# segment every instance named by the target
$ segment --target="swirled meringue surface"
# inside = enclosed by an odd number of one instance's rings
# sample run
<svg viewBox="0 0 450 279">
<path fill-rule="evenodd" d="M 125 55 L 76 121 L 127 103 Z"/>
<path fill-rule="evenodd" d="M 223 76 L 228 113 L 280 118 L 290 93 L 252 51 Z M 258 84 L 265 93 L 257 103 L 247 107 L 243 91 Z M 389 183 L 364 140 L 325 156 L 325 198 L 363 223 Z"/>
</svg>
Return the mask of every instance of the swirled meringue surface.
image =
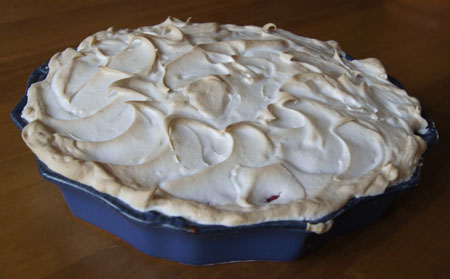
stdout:
<svg viewBox="0 0 450 279">
<path fill-rule="evenodd" d="M 427 145 L 417 134 L 425 132 L 427 123 L 420 115 L 420 106 L 417 100 L 389 82 L 384 68 L 377 59 L 347 60 L 335 41 L 324 42 L 295 35 L 269 24 L 263 27 L 184 22 L 170 18 L 161 24 L 132 30 L 105 30 L 88 37 L 75 49 L 69 48 L 53 56 L 49 64 L 50 71 L 46 79 L 31 86 L 28 92 L 28 103 L 21 114 L 29 123 L 23 131 L 23 138 L 35 154 L 53 170 L 67 177 L 119 198 L 139 211 L 155 210 L 170 216 L 180 216 L 202 224 L 242 225 L 274 220 L 314 220 L 340 208 L 351 198 L 382 193 L 390 185 L 409 179 Z"/>
</svg>

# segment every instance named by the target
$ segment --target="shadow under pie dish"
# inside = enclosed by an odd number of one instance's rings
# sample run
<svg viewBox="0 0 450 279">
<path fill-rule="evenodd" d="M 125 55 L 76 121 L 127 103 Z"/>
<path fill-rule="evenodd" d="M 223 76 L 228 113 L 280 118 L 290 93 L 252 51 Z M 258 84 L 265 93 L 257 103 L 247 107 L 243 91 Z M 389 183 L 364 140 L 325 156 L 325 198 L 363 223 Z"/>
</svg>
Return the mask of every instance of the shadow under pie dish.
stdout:
<svg viewBox="0 0 450 279">
<path fill-rule="evenodd" d="M 147 76 L 154 89 L 167 90 L 173 98 L 170 109 L 187 110 L 182 112 L 191 119 L 203 119 L 211 126 L 219 130 L 222 124 L 212 123 L 212 119 L 220 119 L 226 126 L 247 121 L 250 116 L 235 122 L 236 116 L 232 110 L 249 111 L 248 107 L 240 108 L 239 104 L 245 103 L 245 96 L 238 96 L 236 88 L 244 90 L 263 82 L 257 79 L 279 72 L 284 74 L 278 81 L 284 85 L 268 84 L 261 99 L 267 109 L 253 110 L 258 112 L 257 127 L 262 123 L 276 124 L 276 131 L 289 128 L 299 129 L 300 120 L 292 122 L 299 115 L 291 114 L 293 106 L 283 112 L 285 102 L 294 105 L 298 102 L 292 99 L 312 92 L 328 96 L 330 85 L 340 85 L 328 78 L 342 74 L 333 64 L 325 67 L 323 90 L 315 82 L 319 65 L 310 56 L 314 56 L 323 63 L 342 63 L 343 68 L 351 66 L 352 59 L 331 42 L 325 43 L 298 37 L 283 31 L 274 30 L 268 26 L 264 28 L 193 24 L 169 20 L 160 25 L 134 30 L 131 36 L 129 31 L 104 31 L 88 38 L 80 44 L 78 51 L 68 49 L 58 57 L 52 58 L 54 67 L 61 71 L 51 74 L 54 82 L 48 83 L 49 91 L 62 92 L 64 105 L 76 103 L 77 87 L 69 82 L 61 87 L 57 77 L 72 75 L 63 69 L 66 61 L 72 64 L 81 56 L 77 69 L 88 73 L 86 66 L 92 63 L 109 77 L 108 90 L 101 91 L 114 99 L 124 92 L 133 96 L 123 102 L 156 102 L 152 105 L 167 115 L 169 110 L 161 105 L 161 97 L 150 90 L 144 99 L 137 83 Z M 420 154 L 414 158 L 413 166 L 405 178 L 384 186 L 382 190 L 351 194 L 336 207 L 313 215 L 283 216 L 267 212 L 267 217 L 254 217 L 249 212 L 255 207 L 270 208 L 274 204 L 282 209 L 285 197 L 280 189 L 304 199 L 304 194 L 280 186 L 268 187 L 264 181 L 271 181 L 267 176 L 256 185 L 262 194 L 250 193 L 242 199 L 232 197 L 242 209 L 244 218 L 230 218 L 226 221 L 192 218 L 195 214 L 187 215 L 161 210 L 138 208 L 125 197 L 106 191 L 96 185 L 90 186 L 57 173 L 46 166 L 53 161 L 38 160 L 39 170 L 44 177 L 59 186 L 70 208 L 75 215 L 118 236 L 147 254 L 188 264 L 209 264 L 234 261 L 255 260 L 268 260 L 283 261 L 296 259 L 306 247 L 311 247 L 333 235 L 366 225 L 376 220 L 396 194 L 416 186 L 422 159 Z M 28 102 L 26 95 L 12 113 L 13 120 L 23 130 L 29 122 L 41 121 L 53 129 L 63 120 L 67 121 L 71 117 L 52 110 L 57 106 L 45 95 L 40 103 L 54 119 L 38 118 L 23 117 L 24 108 Z M 252 176 L 255 168 L 261 168 L 281 181 L 289 173 L 277 166 L 282 175 L 275 173 L 265 164 L 249 167 L 254 160 L 247 163 L 239 162 L 238 167 L 231 168 L 233 191 L 250 191 L 246 181 L 257 176 Z M 189 167 L 202 169 L 227 161 L 219 156 L 204 159 L 211 165 L 205 166 L 197 162 L 198 158 L 177 150 L 181 140 L 176 139 L 169 143 L 176 162 L 182 164 L 186 158 L 197 164 L 183 166 L 188 175 L 199 173 L 203 170 L 189 171 Z M 343 93 L 331 103 L 336 109 L 358 114 L 355 99 Z M 422 119 L 422 129 L 416 131 L 426 146 L 437 140 L 437 133 L 433 123 Z M 159 58 L 150 57 L 153 63 L 151 67 L 129 55 L 135 52 L 141 55 L 154 51 L 151 47 L 157 48 Z M 31 74 L 28 86 L 47 78 L 49 68 L 44 65 Z M 176 121 L 186 123 L 190 129 L 184 130 L 173 125 L 172 136 L 179 132 L 189 141 L 196 122 Z M 63 143 L 67 138 L 79 142 L 86 141 L 85 135 L 81 133 L 75 134 L 64 131 L 57 139 Z M 351 77 L 344 76 L 339 81 L 346 85 L 366 85 L 357 72 Z M 213 197 L 213 204 L 202 204 L 199 211 L 215 206 L 225 211 L 230 210 Z M 288 69 L 301 71 L 292 84 L 288 84 L 291 78 L 281 66 L 290 65 Z M 177 44 L 183 45 L 175 57 L 164 57 L 165 51 Z M 100 41 L 97 49 L 104 56 L 90 61 L 91 47 Z M 153 73 L 160 71 L 173 76 L 163 79 L 164 84 L 158 89 L 160 77 Z M 176 197 L 191 205 L 195 197 L 186 196 Z M 388 77 L 377 71 L 383 85 L 390 84 Z M 281 65 L 274 68 L 261 58 L 269 58 Z M 90 117 L 81 110 L 70 112 L 80 118 Z M 196 37 L 189 33 L 194 29 L 202 29 L 201 34 L 208 34 Z M 123 57 L 137 65 L 138 71 L 122 61 Z M 368 70 L 369 78 L 380 68 L 376 65 Z M 368 60 L 366 64 L 356 61 L 361 69 L 375 63 Z M 204 144 L 211 146 L 216 139 L 219 143 L 223 138 L 212 136 L 214 141 Z M 294 50 L 292 44 L 303 43 L 307 45 Z M 303 153 L 304 158 L 311 160 L 311 165 L 320 164 Z M 351 91 L 355 88 L 336 87 L 342 91 Z M 163 62 L 174 67 L 162 70 Z M 118 45 L 111 47 L 111 40 L 121 41 Z M 101 138 L 93 138 L 92 142 L 101 142 Z M 207 93 L 212 91 L 218 94 L 211 97 Z M 195 47 L 186 47 L 186 42 L 192 43 Z M 201 64 L 194 65 L 200 70 L 193 69 L 192 62 Z M 302 131 L 297 130 L 299 137 L 304 136 Z M 272 142 L 277 142 L 272 130 Z M 290 179 L 284 184 L 289 185 L 294 179 Z M 184 71 L 197 73 L 190 76 Z M 317 54 L 310 51 L 318 47 Z M 232 156 L 224 150 L 225 157 Z M 121 119 L 126 119 L 127 115 L 120 115 Z M 299 176 L 302 181 L 302 185 L 308 183 Z M 398 101 L 393 94 L 393 103 Z M 138 81 L 131 83 L 137 75 Z M 406 111 L 412 107 L 404 105 Z M 61 160 L 72 160 L 69 156 Z M 167 188 L 169 192 L 179 186 L 172 188 Z M 224 117 L 227 112 L 231 119 Z M 274 40 L 281 35 L 282 40 Z M 222 108 L 218 103 L 225 104 Z"/>
</svg>

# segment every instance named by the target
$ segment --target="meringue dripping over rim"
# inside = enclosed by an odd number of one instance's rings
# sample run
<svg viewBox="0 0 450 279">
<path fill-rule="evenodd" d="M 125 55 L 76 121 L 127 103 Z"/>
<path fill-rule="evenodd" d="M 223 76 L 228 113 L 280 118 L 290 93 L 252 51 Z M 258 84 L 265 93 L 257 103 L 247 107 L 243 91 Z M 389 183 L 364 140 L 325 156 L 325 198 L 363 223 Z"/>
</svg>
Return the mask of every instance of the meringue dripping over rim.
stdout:
<svg viewBox="0 0 450 279">
<path fill-rule="evenodd" d="M 53 56 L 49 63 L 49 73 L 45 80 L 32 85 L 28 91 L 28 102 L 21 116 L 29 122 L 22 134 L 27 145 L 53 171 L 118 198 L 139 211 L 155 210 L 170 216 L 180 216 L 200 224 L 241 225 L 278 220 L 314 220 L 337 210 L 352 198 L 383 193 L 388 186 L 410 179 L 427 144 L 416 134 L 425 134 L 427 123 L 421 116 L 419 102 L 389 82 L 385 70 L 379 61 L 373 58 L 348 61 L 335 41 L 325 42 L 298 36 L 269 24 L 263 27 L 192 23 L 169 18 L 161 24 L 132 30 L 105 30 L 88 37 L 75 49 L 69 48 Z"/>
</svg>

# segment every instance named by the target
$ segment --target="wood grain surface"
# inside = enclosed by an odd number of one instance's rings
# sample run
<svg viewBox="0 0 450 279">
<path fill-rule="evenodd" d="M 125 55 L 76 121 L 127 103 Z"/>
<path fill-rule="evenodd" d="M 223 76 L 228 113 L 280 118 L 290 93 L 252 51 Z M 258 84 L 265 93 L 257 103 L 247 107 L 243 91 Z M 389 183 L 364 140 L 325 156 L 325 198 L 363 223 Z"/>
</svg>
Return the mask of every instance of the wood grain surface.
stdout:
<svg viewBox="0 0 450 279">
<path fill-rule="evenodd" d="M 102 0 L 98 1 L 29 0 L 7 1 L 1 0 L 0 19 L 0 132 L 0 278 L 287 278 L 450 278 L 450 147 L 449 143 L 450 107 L 450 0 L 345 1 L 263 1 L 237 0 L 215 1 L 210 0 L 188 1 L 157 0 L 147 1 Z M 299 260 L 285 263 L 263 262 L 236 263 L 204 267 L 192 267 L 144 255 L 114 236 L 74 217 L 67 207 L 57 187 L 39 176 L 34 156 L 21 140 L 20 133 L 9 118 L 9 113 L 24 93 L 27 77 L 32 70 L 50 58 L 52 54 L 68 47 L 75 47 L 86 36 L 109 27 L 129 28 L 160 23 L 169 15 L 183 19 L 192 17 L 193 21 L 261 25 L 270 22 L 298 34 L 325 40 L 337 40 L 343 49 L 356 58 L 378 57 L 390 74 L 400 80 L 410 94 L 419 98 L 423 107 L 437 123 L 441 138 L 426 159 L 419 187 L 396 200 L 380 221 L 373 225 L 335 238 Z"/>
</svg>

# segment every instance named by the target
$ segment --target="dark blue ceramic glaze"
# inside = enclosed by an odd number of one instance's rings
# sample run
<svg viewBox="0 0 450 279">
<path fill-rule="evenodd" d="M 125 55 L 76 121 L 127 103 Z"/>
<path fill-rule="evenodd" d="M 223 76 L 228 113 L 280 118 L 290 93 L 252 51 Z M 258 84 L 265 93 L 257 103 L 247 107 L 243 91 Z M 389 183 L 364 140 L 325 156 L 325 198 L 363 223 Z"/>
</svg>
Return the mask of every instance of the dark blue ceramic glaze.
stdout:
<svg viewBox="0 0 450 279">
<path fill-rule="evenodd" d="M 99 192 L 89 186 L 73 181 L 50 170 L 44 163 L 37 159 L 39 171 L 44 178 L 58 185 L 69 207 L 74 215 L 115 235 L 129 243 L 144 253 L 153 256 L 192 265 L 200 265 L 239 261 L 259 260 L 264 261 L 288 261 L 296 259 L 306 251 L 315 247 L 320 243 L 335 235 L 343 233 L 365 226 L 374 222 L 381 216 L 394 197 L 416 186 L 418 182 L 421 164 L 416 169 L 412 177 L 407 181 L 388 188 L 385 193 L 379 195 L 352 199 L 340 209 L 317 220 L 303 221 L 275 221 L 251 225 L 231 227 L 216 225 L 204 225 L 195 223 L 180 217 L 170 217 L 154 211 L 143 212 L 137 211 L 118 199 L 107 194 Z M 27 123 L 20 115 L 27 101 L 26 93 L 11 113 L 11 117 L 15 124 L 22 130 Z M 314 224 L 333 220 L 334 225 L 327 233 L 319 234 L 306 230 L 307 223 Z M 34 83 L 43 80 L 48 73 L 48 67 L 46 63 L 34 71 L 29 77 L 27 89 Z M 434 122 L 427 118 L 429 125 L 427 134 L 420 135 L 428 145 L 434 144 L 438 139 L 438 135 Z M 401 84 L 390 76 L 391 82 L 401 88 Z M 343 55 L 344 59 L 353 60 L 349 55 Z"/>
</svg>

